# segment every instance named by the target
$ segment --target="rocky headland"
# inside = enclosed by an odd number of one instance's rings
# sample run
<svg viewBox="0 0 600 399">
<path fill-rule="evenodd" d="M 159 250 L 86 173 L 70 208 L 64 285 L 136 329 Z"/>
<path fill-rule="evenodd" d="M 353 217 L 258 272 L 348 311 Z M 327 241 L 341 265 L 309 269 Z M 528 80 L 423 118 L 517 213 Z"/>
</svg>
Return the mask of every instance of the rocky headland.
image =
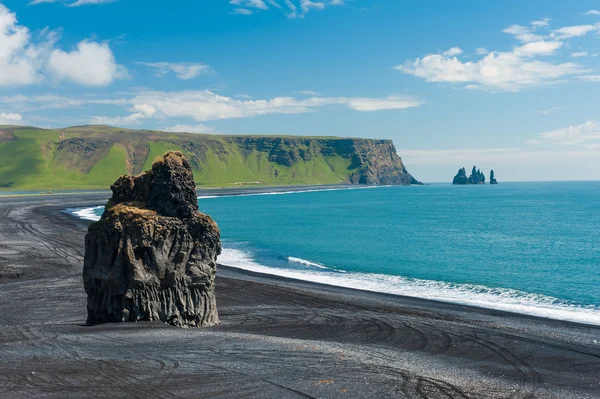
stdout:
<svg viewBox="0 0 600 399">
<path fill-rule="evenodd" d="M 87 294 L 87 325 L 109 322 L 120 322 L 146 320 L 159 320 L 178 327 L 195 327 L 215 325 L 219 322 L 214 291 L 217 256 L 221 253 L 220 232 L 216 224 L 210 217 L 199 212 L 195 185 L 191 165 L 181 152 L 171 151 L 155 162 L 151 170 L 136 176 L 121 176 L 111 187 L 113 194 L 106 207 L 100 221 L 90 225 L 86 236 L 83 275 L 84 287 Z"/>
<path fill-rule="evenodd" d="M 6 160 L 0 170 L 0 187 L 11 190 L 106 189 L 121 175 L 136 175 L 150 168 L 154 159 L 169 150 L 181 151 L 189 161 L 197 184 L 203 187 L 223 187 L 339 184 L 406 185 L 419 183 L 407 170 L 392 141 L 386 140 L 334 137 L 284 136 L 247 136 L 176 133 L 142 130 L 132 130 L 106 126 L 80 126 L 61 129 L 42 129 L 31 127 L 0 126 L 0 159 Z"/>
<path fill-rule="evenodd" d="M 456 175 L 453 180 L 453 184 L 457 185 L 478 184 L 485 184 L 486 179 L 484 174 L 475 166 L 473 166 L 471 174 L 468 178 L 466 174 L 466 170 L 464 167 L 460 169 Z M 498 184 L 496 183 L 490 183 L 493 184 Z"/>
</svg>

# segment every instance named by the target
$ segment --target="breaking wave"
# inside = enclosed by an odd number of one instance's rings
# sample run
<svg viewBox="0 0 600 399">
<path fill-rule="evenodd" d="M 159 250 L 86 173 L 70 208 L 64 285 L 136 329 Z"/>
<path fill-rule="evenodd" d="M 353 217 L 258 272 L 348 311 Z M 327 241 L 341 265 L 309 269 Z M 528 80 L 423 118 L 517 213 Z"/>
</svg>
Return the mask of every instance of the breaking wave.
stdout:
<svg viewBox="0 0 600 399">
<path fill-rule="evenodd" d="M 333 271 L 344 273 L 345 273 L 345 271 L 336 269 L 331 267 L 329 267 L 319 263 L 313 262 L 299 258 L 293 257 L 288 257 L 287 259 L 289 263 L 293 263 L 315 268 L 323 269 Z"/>
<path fill-rule="evenodd" d="M 546 318 L 596 325 L 600 325 L 600 306 L 585 306 L 572 302 L 541 294 L 530 293 L 506 288 L 496 288 L 472 284 L 461 284 L 410 278 L 381 274 L 352 272 L 340 273 L 335 269 L 313 262 L 297 258 L 288 258 L 289 262 L 314 267 L 325 268 L 321 270 L 307 268 L 303 270 L 269 267 L 256 261 L 251 253 L 237 249 L 224 249 L 218 261 L 223 265 L 260 273 L 354 289 L 426 299 L 517 313 Z"/>
</svg>

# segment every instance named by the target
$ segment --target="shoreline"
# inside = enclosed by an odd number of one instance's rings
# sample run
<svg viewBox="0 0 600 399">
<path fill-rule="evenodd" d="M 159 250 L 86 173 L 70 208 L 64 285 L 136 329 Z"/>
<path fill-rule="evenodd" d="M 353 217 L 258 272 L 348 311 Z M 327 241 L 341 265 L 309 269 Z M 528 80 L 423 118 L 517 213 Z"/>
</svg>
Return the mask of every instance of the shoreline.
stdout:
<svg viewBox="0 0 600 399">
<path fill-rule="evenodd" d="M 258 193 L 295 192 L 300 191 L 316 191 L 338 189 L 367 188 L 372 187 L 386 187 L 381 185 L 364 185 L 344 183 L 338 184 L 306 185 L 276 186 L 251 186 L 231 187 L 197 188 L 196 191 L 200 196 L 207 195 L 221 196 L 236 195 L 244 195 Z M 74 195 L 82 196 L 91 195 L 105 194 L 109 196 L 112 195 L 110 189 L 84 190 L 24 190 L 4 191 L 0 190 L 0 198 L 39 197 L 65 196 Z"/>
<path fill-rule="evenodd" d="M 306 269 L 304 270 L 282 269 L 259 263 L 249 257 L 243 265 L 234 257 L 231 264 L 220 258 L 219 264 L 226 267 L 270 278 L 281 279 L 318 285 L 324 287 L 336 287 L 355 291 L 359 293 L 372 293 L 395 296 L 404 299 L 409 298 L 477 309 L 483 311 L 493 311 L 510 315 L 531 317 L 548 320 L 600 327 L 600 316 L 598 307 L 572 304 L 565 300 L 531 292 L 518 291 L 505 288 L 523 297 L 538 295 L 547 300 L 556 300 L 555 304 L 549 305 L 543 301 L 500 298 L 486 292 L 498 290 L 501 288 L 463 283 L 462 288 L 457 288 L 460 284 L 434 280 L 408 279 L 401 276 L 391 275 L 382 276 L 378 274 L 360 273 L 329 274 L 325 272 Z M 199 199 L 227 196 L 238 196 L 272 194 L 289 194 L 297 192 L 305 192 L 354 189 L 380 188 L 385 186 L 360 186 L 337 185 L 317 190 L 314 185 L 303 189 L 290 190 L 287 186 L 277 191 L 263 190 L 237 190 L 233 192 L 215 190 L 207 196 L 199 196 Z M 88 211 L 76 214 L 68 214 L 75 218 L 91 221 L 96 220 Z M 224 248 L 223 259 L 226 253 L 235 252 L 245 253 L 229 248 Z M 446 288 L 445 284 L 455 284 L 454 290 Z M 393 278 L 399 286 L 390 282 L 387 278 Z M 427 284 L 428 288 L 423 288 L 423 284 Z"/>
<path fill-rule="evenodd" d="M 258 397 L 346 397 L 509 398 L 596 398 L 600 376 L 600 327 L 409 297 L 356 290 L 220 267 L 217 276 L 217 301 L 222 324 L 213 328 L 184 330 L 149 322 L 109 324 L 85 328 L 85 300 L 81 280 L 83 238 L 88 222 L 60 212 L 64 208 L 99 204 L 106 198 L 102 195 L 52 198 L 0 198 L 0 308 L 8 310 L 0 313 L 0 397 L 84 396 L 94 391 L 106 396 L 183 397 L 236 397 L 247 395 Z M 7 276 L 8 270 L 19 271 L 24 274 Z"/>
</svg>

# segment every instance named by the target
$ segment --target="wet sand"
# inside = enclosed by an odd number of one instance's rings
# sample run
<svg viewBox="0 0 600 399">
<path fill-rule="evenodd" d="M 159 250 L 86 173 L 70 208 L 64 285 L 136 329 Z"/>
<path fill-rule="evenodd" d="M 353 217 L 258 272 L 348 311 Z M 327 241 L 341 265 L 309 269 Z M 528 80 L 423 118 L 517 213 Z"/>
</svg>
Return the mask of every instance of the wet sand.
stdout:
<svg viewBox="0 0 600 399">
<path fill-rule="evenodd" d="M 220 267 L 218 272 L 217 297 L 222 325 L 204 329 L 178 329 L 158 323 L 143 322 L 85 327 L 86 300 L 81 279 L 84 234 L 88 223 L 59 212 L 63 208 L 105 203 L 109 194 L 0 198 L 0 398 L 69 398 L 92 397 L 129 398 L 299 398 L 368 398 L 600 398 L 600 328 L 476 308 L 318 285 Z"/>
</svg>

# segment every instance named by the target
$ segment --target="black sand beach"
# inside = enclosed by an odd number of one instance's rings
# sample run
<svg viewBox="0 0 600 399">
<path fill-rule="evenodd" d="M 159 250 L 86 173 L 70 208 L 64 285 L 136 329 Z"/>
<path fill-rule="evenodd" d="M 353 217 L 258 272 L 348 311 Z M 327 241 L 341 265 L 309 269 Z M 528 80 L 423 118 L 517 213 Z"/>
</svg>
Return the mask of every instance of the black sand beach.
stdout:
<svg viewBox="0 0 600 399">
<path fill-rule="evenodd" d="M 368 398 L 600 398 L 600 328 L 436 302 L 336 288 L 260 275 L 223 267 L 218 270 L 217 297 L 222 325 L 204 329 L 179 329 L 158 323 L 109 324 L 86 328 L 86 300 L 81 279 L 84 236 L 87 224 L 59 211 L 64 208 L 105 203 L 108 194 L 0 198 L 0 398 L 69 398 L 92 397 L 123 398 L 296 398 Z M 219 191 L 200 195 L 217 195 Z"/>
</svg>

